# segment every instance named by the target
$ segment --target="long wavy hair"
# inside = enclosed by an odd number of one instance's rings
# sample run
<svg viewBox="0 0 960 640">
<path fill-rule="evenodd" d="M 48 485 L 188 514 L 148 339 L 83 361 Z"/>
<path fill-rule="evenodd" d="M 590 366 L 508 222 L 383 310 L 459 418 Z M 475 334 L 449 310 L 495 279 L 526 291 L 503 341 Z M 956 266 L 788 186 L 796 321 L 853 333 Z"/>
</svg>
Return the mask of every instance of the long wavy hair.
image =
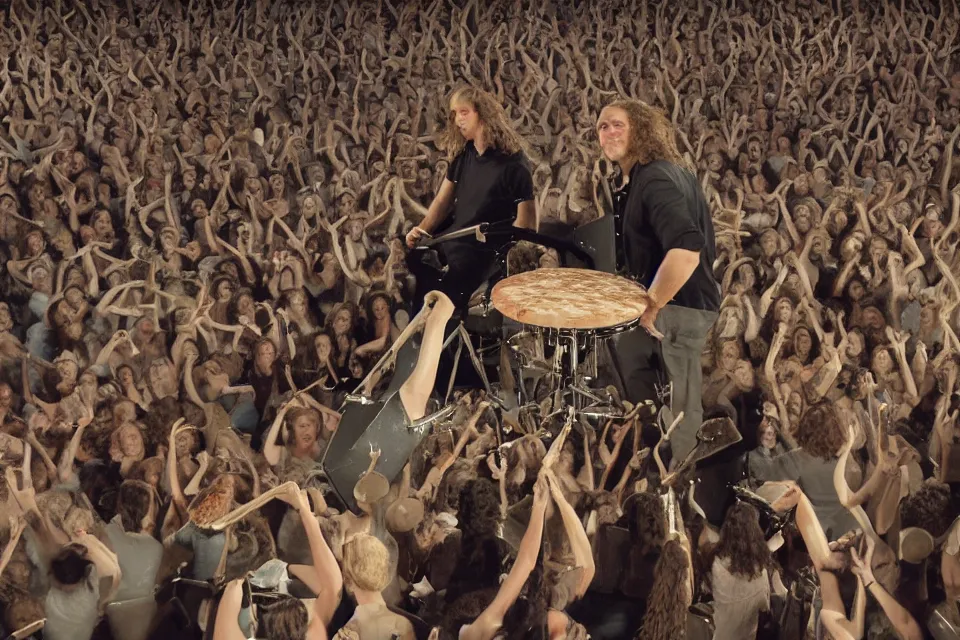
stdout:
<svg viewBox="0 0 960 640">
<path fill-rule="evenodd" d="M 438 137 L 437 146 L 446 153 L 447 160 L 451 161 L 462 152 L 467 143 L 456 124 L 456 115 L 450 107 L 455 101 L 469 104 L 476 110 L 483 129 L 485 142 L 489 146 L 509 155 L 526 150 L 526 146 L 523 140 L 513 129 L 501 104 L 489 93 L 470 85 L 457 87 L 451 94 L 447 103 L 448 116 L 445 127 Z"/>
<path fill-rule="evenodd" d="M 641 554 L 645 555 L 659 550 L 666 536 L 666 525 L 661 498 L 651 493 L 639 493 L 632 496 L 629 511 L 628 526 L 634 546 Z"/>
<path fill-rule="evenodd" d="M 725 559 L 729 561 L 729 569 L 732 574 L 749 579 L 755 579 L 762 575 L 763 570 L 772 567 L 773 559 L 765 541 L 763 532 L 759 524 L 759 515 L 755 507 L 745 502 L 737 502 L 728 510 L 720 531 L 718 543 L 706 554 L 704 565 L 707 577 L 715 559 Z"/>
<path fill-rule="evenodd" d="M 677 147 L 675 128 L 663 111 L 638 100 L 622 99 L 608 104 L 603 108 L 618 108 L 626 113 L 630 131 L 626 154 L 623 165 L 630 161 L 643 165 L 658 160 L 664 160 L 688 169 L 692 169 Z"/>
<path fill-rule="evenodd" d="M 689 570 L 689 558 L 678 540 L 672 539 L 665 544 L 656 566 L 653 584 L 647 601 L 648 605 L 641 627 L 634 638 L 646 640 L 686 640 L 687 612 L 690 585 L 686 584 Z"/>
</svg>

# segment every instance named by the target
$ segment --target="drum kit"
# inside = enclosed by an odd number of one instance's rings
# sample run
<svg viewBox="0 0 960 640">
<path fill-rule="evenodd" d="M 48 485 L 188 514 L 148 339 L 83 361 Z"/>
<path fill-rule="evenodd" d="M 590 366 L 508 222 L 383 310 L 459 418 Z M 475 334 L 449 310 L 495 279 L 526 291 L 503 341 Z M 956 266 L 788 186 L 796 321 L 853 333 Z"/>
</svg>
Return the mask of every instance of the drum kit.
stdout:
<svg viewBox="0 0 960 640">
<path fill-rule="evenodd" d="M 500 279 L 491 290 L 488 284 L 479 304 L 456 325 L 442 347 L 453 358 L 448 381 L 438 378 L 439 402 L 428 407 L 427 416 L 412 422 L 406 420 L 397 401 L 400 387 L 414 369 L 419 356 L 420 339 L 417 333 L 424 320 L 424 310 L 416 315 L 344 403 L 339 427 L 324 453 L 322 465 L 331 484 L 349 509 L 357 506 L 352 489 L 366 469 L 370 450 L 384 451 L 377 468 L 389 482 L 396 478 L 414 449 L 433 427 L 442 425 L 457 406 L 451 400 L 463 351 L 476 373 L 490 403 L 503 409 L 506 423 L 533 433 L 551 416 L 572 414 L 576 417 L 617 418 L 628 413 L 613 392 L 598 387 L 598 350 L 613 336 L 637 326 L 649 300 L 641 286 L 615 274 L 580 268 L 544 268 Z M 501 264 L 505 264 L 508 247 L 522 239 L 552 246 L 591 265 L 590 249 L 525 230 L 483 224 L 432 239 L 424 247 L 467 236 L 496 245 Z M 499 353 L 499 385 L 491 385 L 483 355 L 494 350 Z M 478 318 L 492 330 L 470 331 L 467 325 Z M 526 385 L 530 377 L 545 384 Z M 427 255 L 419 255 L 422 265 L 430 261 Z M 498 425 L 498 440 L 504 440 Z M 509 384 L 519 378 L 520 385 Z"/>
<path fill-rule="evenodd" d="M 522 239 L 558 250 L 562 264 L 572 263 L 586 267 L 542 268 L 497 279 L 495 274 L 481 293 L 471 314 L 486 318 L 499 314 L 505 319 L 492 341 L 482 336 L 479 347 L 468 329 L 470 320 L 466 317 L 447 341 L 458 340 L 455 364 L 460 362 L 460 352 L 465 349 L 489 397 L 503 408 L 517 410 L 540 403 L 547 394 L 553 396 L 551 414 L 567 413 L 569 407 L 580 415 L 614 417 L 623 413 L 623 408 L 606 388 L 598 387 L 601 354 L 607 342 L 619 334 L 636 328 L 650 300 L 642 286 L 614 272 L 616 266 L 607 259 L 613 255 L 613 231 L 607 216 L 578 229 L 573 238 L 568 240 L 506 225 L 480 224 L 432 238 L 420 245 L 418 250 L 428 250 L 451 240 L 471 238 L 479 243 L 497 246 L 501 274 L 505 273 L 507 251 Z M 491 386 L 481 361 L 484 353 L 507 350 L 512 358 L 501 358 L 501 381 L 498 395 Z M 443 399 L 449 402 L 456 375 L 455 368 Z M 519 381 L 514 390 L 502 384 L 505 376 Z M 506 373 L 502 368 L 508 360 L 517 372 Z"/>
<path fill-rule="evenodd" d="M 576 268 L 544 268 L 509 276 L 492 288 L 491 304 L 506 318 L 520 325 L 521 330 L 505 341 L 508 347 L 518 355 L 521 382 L 524 378 L 525 369 L 536 368 L 541 375 L 545 373 L 555 381 L 553 409 L 557 411 L 569 405 L 577 413 L 615 415 L 619 409 L 613 406 L 610 397 L 604 397 L 604 389 L 592 389 L 591 384 L 598 380 L 599 372 L 598 360 L 605 343 L 618 334 L 636 328 L 648 304 L 648 298 L 642 287 L 627 278 L 603 272 Z M 533 353 L 540 356 L 552 347 L 554 356 L 549 360 L 539 357 L 530 358 L 520 344 L 533 342 Z M 517 391 L 519 404 L 534 400 L 525 386 L 520 384 Z"/>
</svg>

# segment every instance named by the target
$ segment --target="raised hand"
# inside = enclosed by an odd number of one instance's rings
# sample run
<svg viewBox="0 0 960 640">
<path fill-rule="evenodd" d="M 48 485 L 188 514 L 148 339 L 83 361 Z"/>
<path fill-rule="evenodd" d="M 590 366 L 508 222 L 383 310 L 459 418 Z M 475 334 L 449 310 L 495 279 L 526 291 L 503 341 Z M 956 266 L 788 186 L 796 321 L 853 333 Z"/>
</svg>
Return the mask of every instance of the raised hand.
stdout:
<svg viewBox="0 0 960 640">
<path fill-rule="evenodd" d="M 545 508 L 551 498 L 550 487 L 545 475 L 541 473 L 534 485 L 533 506 L 534 509 L 541 508 Z"/>
</svg>

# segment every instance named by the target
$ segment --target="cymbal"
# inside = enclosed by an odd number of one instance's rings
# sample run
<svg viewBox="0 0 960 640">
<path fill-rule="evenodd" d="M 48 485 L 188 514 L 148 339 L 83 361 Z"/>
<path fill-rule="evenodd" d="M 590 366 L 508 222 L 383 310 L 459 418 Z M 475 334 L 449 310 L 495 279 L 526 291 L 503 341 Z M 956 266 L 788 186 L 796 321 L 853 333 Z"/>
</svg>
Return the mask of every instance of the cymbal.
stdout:
<svg viewBox="0 0 960 640">
<path fill-rule="evenodd" d="M 555 329 L 602 329 L 614 327 L 634 321 L 641 316 L 649 304 L 649 299 L 643 287 L 627 278 L 599 271 L 571 268 L 542 268 L 508 277 L 499 282 L 492 291 L 492 303 L 505 317 L 526 324 Z"/>
</svg>

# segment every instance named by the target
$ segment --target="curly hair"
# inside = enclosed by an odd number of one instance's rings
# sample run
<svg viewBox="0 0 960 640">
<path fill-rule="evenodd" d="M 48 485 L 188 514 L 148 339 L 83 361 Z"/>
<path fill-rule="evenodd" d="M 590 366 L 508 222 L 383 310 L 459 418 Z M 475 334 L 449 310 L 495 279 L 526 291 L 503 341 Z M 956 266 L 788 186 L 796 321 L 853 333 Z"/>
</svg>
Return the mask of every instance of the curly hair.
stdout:
<svg viewBox="0 0 960 640">
<path fill-rule="evenodd" d="M 473 480 L 476 473 L 474 469 L 466 460 L 459 458 L 446 473 L 438 486 L 436 499 L 434 507 L 437 512 L 447 511 L 455 513 L 459 510 L 459 502 L 463 488 Z"/>
<path fill-rule="evenodd" d="M 689 587 L 686 583 L 690 564 L 688 556 L 678 540 L 669 540 L 664 546 L 656 566 L 653 584 L 648 599 L 648 607 L 643 619 L 642 626 L 634 638 L 646 640 L 682 640 L 686 639 L 687 610 L 689 595 Z"/>
<path fill-rule="evenodd" d="M 525 240 L 521 240 L 508 251 L 507 258 L 507 272 L 512 275 L 535 270 L 539 267 L 540 248 L 533 243 Z"/>
<path fill-rule="evenodd" d="M 901 528 L 918 527 L 927 531 L 935 538 L 942 536 L 950 527 L 958 511 L 953 499 L 949 485 L 929 477 L 915 493 L 904 498 L 900 504 Z"/>
<path fill-rule="evenodd" d="M 457 126 L 455 113 L 452 108 L 454 102 L 468 103 L 476 110 L 480 122 L 484 129 L 484 138 L 487 145 L 511 156 L 526 149 L 523 139 L 514 131 L 502 106 L 492 94 L 470 85 L 457 87 L 451 94 L 448 101 L 448 114 L 445 127 L 438 137 L 437 146 L 446 153 L 447 160 L 451 161 L 462 152 L 467 142 Z"/>
<path fill-rule="evenodd" d="M 461 554 L 448 583 L 447 594 L 448 599 L 455 599 L 465 593 L 498 585 L 505 559 L 509 554 L 509 547 L 497 534 L 500 517 L 498 488 L 492 481 L 485 479 L 476 479 L 469 482 L 460 490 L 458 516 L 461 533 Z"/>
<path fill-rule="evenodd" d="M 809 454 L 822 460 L 830 460 L 836 457 L 840 449 L 845 443 L 845 434 L 839 414 L 833 404 L 828 402 L 822 402 L 810 407 L 801 418 L 795 430 L 795 437 L 799 445 Z"/>
<path fill-rule="evenodd" d="M 443 608 L 441 625 L 443 638 L 454 639 L 458 637 L 459 629 L 464 625 L 472 623 L 494 599 L 498 590 L 495 586 L 485 589 L 473 591 L 460 595 Z"/>
<path fill-rule="evenodd" d="M 759 515 L 755 507 L 745 502 L 737 502 L 729 508 L 721 528 L 719 541 L 706 555 L 704 567 L 709 578 L 714 559 L 729 559 L 731 573 L 753 580 L 762 575 L 763 570 L 772 567 L 773 563 L 772 557 L 759 524 Z"/>
<path fill-rule="evenodd" d="M 629 138 L 625 160 L 642 165 L 658 160 L 664 160 L 688 169 L 692 169 L 677 147 L 675 129 L 663 111 L 638 100 L 622 99 L 607 104 L 603 109 L 618 108 L 626 113 L 629 126 Z"/>
<path fill-rule="evenodd" d="M 497 486 L 490 480 L 479 478 L 466 484 L 461 490 L 458 502 L 459 508 L 458 517 L 460 521 L 460 526 L 465 538 L 476 540 L 496 536 L 498 525 L 500 521 L 500 496 Z"/>
</svg>

